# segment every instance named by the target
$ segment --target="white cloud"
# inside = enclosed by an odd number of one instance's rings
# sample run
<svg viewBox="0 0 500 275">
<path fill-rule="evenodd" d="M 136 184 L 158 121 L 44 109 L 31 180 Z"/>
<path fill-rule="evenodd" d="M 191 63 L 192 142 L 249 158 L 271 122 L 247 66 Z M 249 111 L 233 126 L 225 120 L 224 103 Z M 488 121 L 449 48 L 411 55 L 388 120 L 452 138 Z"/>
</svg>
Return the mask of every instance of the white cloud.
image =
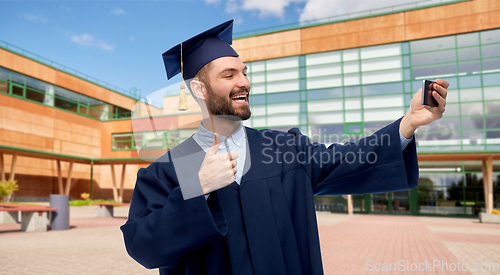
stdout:
<svg viewBox="0 0 500 275">
<path fill-rule="evenodd" d="M 95 39 L 89 34 L 85 33 L 84 34 L 78 35 L 75 34 L 71 36 L 71 40 L 79 45 L 89 47 L 93 45 Z"/>
<path fill-rule="evenodd" d="M 71 41 L 72 41 L 81 46 L 90 47 L 94 47 L 105 50 L 111 52 L 115 49 L 115 45 L 106 43 L 105 41 L 95 39 L 93 36 L 87 33 L 85 33 L 80 35 L 75 34 L 71 35 Z"/>
<path fill-rule="evenodd" d="M 110 10 L 110 12 L 116 15 L 126 15 L 126 13 L 123 9 L 119 8 L 114 9 Z"/>
<path fill-rule="evenodd" d="M 261 18 L 266 17 L 274 17 L 283 18 L 286 16 L 285 9 L 293 3 L 302 3 L 303 8 L 297 8 L 296 11 L 299 15 L 299 21 L 313 20 L 338 15 L 346 15 L 345 18 L 348 18 L 349 13 L 356 13 L 362 11 L 366 11 L 366 15 L 370 14 L 371 9 L 373 13 L 390 12 L 393 5 L 397 9 L 412 7 L 410 3 L 414 3 L 416 0 L 350 0 L 347 2 L 344 0 L 225 0 L 225 8 L 226 12 L 237 16 L 240 11 L 256 12 Z M 219 4 L 223 0 L 205 0 L 205 4 Z M 343 17 L 338 19 L 345 19 Z"/>
<path fill-rule="evenodd" d="M 308 0 L 271 0 L 273 1 L 267 0 L 243 0 L 241 4 L 241 9 L 248 11 L 258 11 L 261 18 L 263 17 L 276 16 L 274 17 L 284 18 L 285 8 L 292 3 L 306 2 Z"/>
<path fill-rule="evenodd" d="M 243 23 L 243 21 L 244 21 L 242 16 L 238 14 L 237 13 L 234 17 L 234 24 L 239 25 Z"/>
<path fill-rule="evenodd" d="M 292 3 L 306 2 L 308 0 L 226 0 L 226 9 L 225 9 L 227 13 L 237 14 L 239 10 L 244 11 L 257 12 L 260 18 L 273 16 L 283 18 L 285 14 L 285 8 Z M 218 0 L 205 0 L 207 4 L 214 3 Z M 240 23 L 244 19 L 239 19 Z"/>
<path fill-rule="evenodd" d="M 365 11 L 367 13 L 362 15 L 369 15 L 371 9 L 373 13 L 388 12 L 392 10 L 392 6 L 400 6 L 398 8 L 405 8 L 401 5 L 407 4 L 410 2 L 415 2 L 415 0 L 349 0 L 349 4 L 342 0 L 308 0 L 300 14 L 299 21 L 303 21 L 316 19 L 339 15 L 344 15 Z"/>
<path fill-rule="evenodd" d="M 238 4 L 237 0 L 227 0 L 226 7 L 226 12 L 229 13 L 237 13 L 240 7 L 239 6 L 239 2 Z"/>
<path fill-rule="evenodd" d="M 96 46 L 101 49 L 108 51 L 110 51 L 110 52 L 114 50 L 115 46 L 116 45 L 109 44 L 105 42 L 101 41 L 97 43 Z"/>
<path fill-rule="evenodd" d="M 39 23 L 39 22 L 43 23 L 47 22 L 47 19 L 45 17 L 41 16 L 39 16 L 31 14 L 24 14 L 23 17 L 25 19 L 32 22 Z"/>
</svg>

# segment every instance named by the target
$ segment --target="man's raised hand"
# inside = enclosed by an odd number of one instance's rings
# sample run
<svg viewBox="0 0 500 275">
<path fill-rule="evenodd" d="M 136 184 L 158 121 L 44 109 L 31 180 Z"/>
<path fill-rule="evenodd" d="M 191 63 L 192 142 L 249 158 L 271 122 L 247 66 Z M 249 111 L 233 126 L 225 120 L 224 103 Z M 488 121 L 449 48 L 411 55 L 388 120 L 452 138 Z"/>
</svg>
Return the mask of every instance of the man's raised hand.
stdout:
<svg viewBox="0 0 500 275">
<path fill-rule="evenodd" d="M 422 89 L 419 90 L 412 99 L 410 103 L 410 107 L 400 123 L 400 131 L 403 136 L 407 138 L 411 137 L 416 129 L 421 126 L 426 125 L 442 117 L 445 110 L 447 93 L 447 89 L 450 85 L 447 81 L 440 79 L 436 79 L 433 88 L 435 90 L 432 95 L 438 103 L 438 107 L 421 106 Z"/>
<path fill-rule="evenodd" d="M 216 154 L 220 145 L 220 137 L 216 132 L 214 141 L 206 154 L 198 174 L 203 191 L 205 195 L 213 191 L 224 187 L 234 182 L 237 169 L 236 167 L 238 155 L 236 151 L 231 151 L 230 154 Z M 231 160 L 229 156 L 229 155 L 231 155 Z"/>
</svg>

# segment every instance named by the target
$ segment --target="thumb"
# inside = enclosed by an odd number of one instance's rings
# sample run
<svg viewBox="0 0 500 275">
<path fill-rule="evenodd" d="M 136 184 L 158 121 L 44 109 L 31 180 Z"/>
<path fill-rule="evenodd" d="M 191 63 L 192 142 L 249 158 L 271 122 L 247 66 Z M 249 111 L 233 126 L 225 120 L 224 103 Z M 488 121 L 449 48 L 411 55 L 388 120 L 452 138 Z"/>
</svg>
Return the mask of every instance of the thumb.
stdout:
<svg viewBox="0 0 500 275">
<path fill-rule="evenodd" d="M 207 155 L 216 155 L 219 147 L 220 145 L 220 136 L 216 133 L 215 132 L 215 137 L 213 142 L 211 146 L 207 152 Z"/>
</svg>

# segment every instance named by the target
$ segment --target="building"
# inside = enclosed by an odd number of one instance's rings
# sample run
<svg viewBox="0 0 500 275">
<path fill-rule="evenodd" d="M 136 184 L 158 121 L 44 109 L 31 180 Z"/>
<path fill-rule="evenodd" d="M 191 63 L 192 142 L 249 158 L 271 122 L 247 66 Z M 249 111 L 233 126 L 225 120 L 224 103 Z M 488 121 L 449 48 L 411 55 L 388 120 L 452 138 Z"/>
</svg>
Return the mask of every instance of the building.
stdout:
<svg viewBox="0 0 500 275">
<path fill-rule="evenodd" d="M 252 118 L 244 123 L 249 127 L 285 130 L 296 126 L 315 141 L 326 143 L 355 139 L 371 133 L 405 114 L 412 96 L 421 86 L 423 79 L 445 78 L 450 84 L 445 118 L 420 129 L 416 133 L 421 172 L 419 187 L 410 191 L 365 195 L 352 197 L 355 212 L 418 215 L 444 215 L 475 216 L 483 208 L 489 210 L 500 205 L 500 172 L 500 138 L 500 2 L 493 0 L 446 0 L 427 5 L 413 4 L 327 19 L 277 30 L 260 30 L 255 34 L 237 37 L 232 44 L 248 68 L 248 76 L 252 84 L 250 103 Z M 16 172 L 21 188 L 17 197 L 44 196 L 62 190 L 63 177 L 58 177 L 57 160 L 63 161 L 62 174 L 68 173 L 70 161 L 75 162 L 70 196 L 75 197 L 92 187 L 95 197 L 130 200 L 136 169 L 147 165 L 145 158 L 158 156 L 195 132 L 201 119 L 200 108 L 188 96 L 188 111 L 177 111 L 178 92 L 160 92 L 161 99 L 148 104 L 134 95 L 125 95 L 114 88 L 66 72 L 58 67 L 36 61 L 4 48 L 0 50 L 0 92 L 2 132 L 0 142 L 4 154 L 19 155 Z M 317 197 L 317 210 L 347 211 L 347 198 L 341 196 Z M 35 158 L 22 150 L 34 151 Z M 127 168 L 125 172 L 119 170 L 125 162 Z M 5 163 L 10 165 L 12 157 L 8 156 Z M 115 177 L 122 172 L 126 177 Z M 45 86 L 36 86 L 41 80 Z"/>
<path fill-rule="evenodd" d="M 450 83 L 445 118 L 419 129 L 416 135 L 421 171 L 419 188 L 411 191 L 354 196 L 354 210 L 365 213 L 475 215 L 485 206 L 485 187 L 492 205 L 500 206 L 500 174 L 492 172 L 500 167 L 494 160 L 500 159 L 500 2 L 488 0 L 468 1 L 450 1 L 425 7 L 406 5 L 403 11 L 393 11 L 394 7 L 379 10 L 385 14 L 371 15 L 364 13 L 365 17 L 340 20 L 293 28 L 239 38 L 234 43 L 235 48 L 249 68 L 249 78 L 252 84 L 251 100 L 252 117 L 247 125 L 258 128 L 270 127 L 284 130 L 290 127 L 296 127 L 313 138 L 324 143 L 333 137 L 333 141 L 349 136 L 353 137 L 367 135 L 402 116 L 408 108 L 411 97 L 422 85 L 422 79 L 444 78 Z M 317 198 L 319 208 L 326 207 L 330 210 L 346 211 L 346 201 L 343 197 Z"/>
</svg>

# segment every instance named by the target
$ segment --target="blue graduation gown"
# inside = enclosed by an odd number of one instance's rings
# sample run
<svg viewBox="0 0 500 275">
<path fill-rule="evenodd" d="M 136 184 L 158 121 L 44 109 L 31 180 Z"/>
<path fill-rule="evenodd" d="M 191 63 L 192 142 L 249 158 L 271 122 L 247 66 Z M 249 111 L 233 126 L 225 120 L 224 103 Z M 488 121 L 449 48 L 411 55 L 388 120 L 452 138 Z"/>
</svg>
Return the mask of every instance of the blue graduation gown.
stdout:
<svg viewBox="0 0 500 275">
<path fill-rule="evenodd" d="M 418 167 L 415 142 L 411 142 L 403 152 L 400 148 L 399 120 L 357 143 L 335 144 L 326 147 L 321 144 L 313 144 L 296 128 L 283 132 L 246 128 L 251 158 L 250 170 L 242 177 L 241 185 L 235 183 L 211 193 L 207 200 L 202 195 L 184 201 L 182 196 L 169 152 L 145 169 L 139 169 L 128 220 L 121 228 L 128 254 L 147 268 L 160 268 L 160 274 L 316 274 L 323 274 L 313 194 L 364 194 L 405 190 L 418 187 Z M 191 137 L 179 146 L 196 151 L 202 150 Z M 197 173 L 203 159 L 193 161 L 193 173 Z"/>
</svg>

